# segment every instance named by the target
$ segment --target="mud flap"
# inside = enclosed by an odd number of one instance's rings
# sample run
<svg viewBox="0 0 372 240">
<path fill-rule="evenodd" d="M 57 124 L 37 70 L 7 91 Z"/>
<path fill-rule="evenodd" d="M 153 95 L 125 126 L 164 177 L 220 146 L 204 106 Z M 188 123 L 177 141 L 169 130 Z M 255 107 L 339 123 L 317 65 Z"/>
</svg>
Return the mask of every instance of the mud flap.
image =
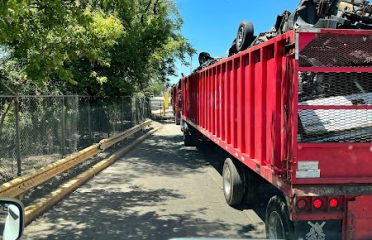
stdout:
<svg viewBox="0 0 372 240">
<path fill-rule="evenodd" d="M 360 196 L 354 198 L 354 199 L 347 202 L 348 206 L 347 217 L 347 239 L 372 239 L 372 195 L 366 195 Z"/>
<path fill-rule="evenodd" d="M 295 234 L 295 239 L 302 240 L 337 240 L 342 239 L 342 220 L 328 220 L 326 221 L 302 221 L 294 222 Z"/>
</svg>

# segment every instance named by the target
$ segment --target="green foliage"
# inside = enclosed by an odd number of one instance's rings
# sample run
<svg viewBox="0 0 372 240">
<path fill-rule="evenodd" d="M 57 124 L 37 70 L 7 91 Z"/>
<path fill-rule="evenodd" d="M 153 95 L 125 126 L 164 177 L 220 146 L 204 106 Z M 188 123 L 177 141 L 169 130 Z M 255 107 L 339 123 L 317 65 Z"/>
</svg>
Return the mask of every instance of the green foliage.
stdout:
<svg viewBox="0 0 372 240">
<path fill-rule="evenodd" d="M 2 67 L 3 79 L 15 87 L 20 80 L 13 74 L 21 76 L 35 89 L 42 89 L 59 91 L 63 93 L 71 93 L 114 96 L 131 95 L 135 92 L 143 91 L 154 81 L 166 82 L 169 75 L 174 74 L 174 63 L 176 58 L 183 60 L 194 51 L 188 42 L 180 33 L 182 21 L 172 0 L 91 0 L 87 1 L 71 0 L 63 0 L 59 1 L 51 0 L 2 0 L 0 7 L 0 46 L 4 46 L 8 49 L 9 57 L 2 62 L 18 66 L 12 70 L 8 67 Z"/>
<path fill-rule="evenodd" d="M 165 88 L 164 83 L 160 82 L 156 82 L 149 84 L 149 86 L 148 87 L 144 89 L 143 94 L 146 96 L 161 96 Z"/>
</svg>

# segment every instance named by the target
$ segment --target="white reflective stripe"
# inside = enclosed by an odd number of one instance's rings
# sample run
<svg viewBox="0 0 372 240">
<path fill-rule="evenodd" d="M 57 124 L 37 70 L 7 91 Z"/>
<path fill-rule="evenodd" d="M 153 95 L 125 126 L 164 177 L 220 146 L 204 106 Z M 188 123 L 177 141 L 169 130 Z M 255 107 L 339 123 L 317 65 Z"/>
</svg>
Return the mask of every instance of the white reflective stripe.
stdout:
<svg viewBox="0 0 372 240">
<path fill-rule="evenodd" d="M 317 170 L 319 169 L 318 165 L 319 167 L 318 161 L 299 161 L 298 164 L 298 169 L 299 171 L 306 170 Z"/>
<path fill-rule="evenodd" d="M 320 171 L 319 169 L 317 170 L 312 170 L 300 171 L 296 171 L 296 178 L 320 178 Z"/>
</svg>

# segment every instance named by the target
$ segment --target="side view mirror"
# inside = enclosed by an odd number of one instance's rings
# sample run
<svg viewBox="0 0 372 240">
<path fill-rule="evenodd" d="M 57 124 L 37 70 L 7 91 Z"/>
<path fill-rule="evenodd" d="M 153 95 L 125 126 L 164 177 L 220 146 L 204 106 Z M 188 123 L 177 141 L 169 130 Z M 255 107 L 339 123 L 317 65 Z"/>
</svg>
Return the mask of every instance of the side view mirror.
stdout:
<svg viewBox="0 0 372 240">
<path fill-rule="evenodd" d="M 7 198 L 0 198 L 0 234 L 3 240 L 15 240 L 21 238 L 24 228 L 24 206 L 19 200 Z"/>
</svg>

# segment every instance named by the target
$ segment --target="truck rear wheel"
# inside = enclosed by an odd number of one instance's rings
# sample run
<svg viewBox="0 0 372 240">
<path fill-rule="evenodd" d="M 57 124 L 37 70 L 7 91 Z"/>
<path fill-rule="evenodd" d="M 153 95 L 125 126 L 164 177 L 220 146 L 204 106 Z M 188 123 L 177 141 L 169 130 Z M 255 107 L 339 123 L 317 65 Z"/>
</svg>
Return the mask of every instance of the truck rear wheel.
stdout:
<svg viewBox="0 0 372 240">
<path fill-rule="evenodd" d="M 182 123 L 183 125 L 183 135 L 184 145 L 187 146 L 195 146 L 196 144 L 196 138 L 195 133 L 192 128 L 191 130 L 187 123 Z"/>
<path fill-rule="evenodd" d="M 175 115 L 175 123 L 176 125 L 180 125 L 181 123 L 180 119 L 180 115 L 181 114 L 177 113 Z"/>
<path fill-rule="evenodd" d="M 187 146 L 195 146 L 195 142 L 193 136 L 190 134 L 184 133 L 184 145 Z"/>
<path fill-rule="evenodd" d="M 265 225 L 266 237 L 269 239 L 284 239 L 288 240 L 293 239 L 293 224 L 290 220 L 288 216 L 288 210 L 287 206 L 285 202 L 281 197 L 277 196 L 273 196 L 269 201 L 266 210 Z"/>
<path fill-rule="evenodd" d="M 223 170 L 223 185 L 224 195 L 227 203 L 231 206 L 235 206 L 241 204 L 243 199 L 244 193 L 244 177 L 240 170 L 239 172 L 238 166 L 237 168 L 238 163 L 234 163 L 230 158 L 227 158 L 224 163 Z"/>
</svg>

